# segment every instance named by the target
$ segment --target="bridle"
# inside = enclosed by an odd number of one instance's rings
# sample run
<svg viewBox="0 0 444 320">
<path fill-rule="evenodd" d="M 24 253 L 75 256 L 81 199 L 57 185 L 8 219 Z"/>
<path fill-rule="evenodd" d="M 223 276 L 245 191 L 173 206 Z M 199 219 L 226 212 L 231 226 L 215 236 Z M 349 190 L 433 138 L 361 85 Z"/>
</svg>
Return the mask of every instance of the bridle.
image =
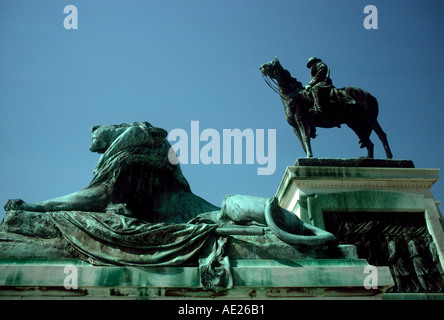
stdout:
<svg viewBox="0 0 444 320">
<path fill-rule="evenodd" d="M 267 75 L 263 74 L 262 75 L 262 76 L 267 85 L 275 92 L 284 100 L 289 100 L 290 98 L 282 95 L 278 88 L 279 86 L 276 80 Z"/>
<path fill-rule="evenodd" d="M 276 80 L 268 76 L 269 75 L 262 74 L 262 76 L 264 80 L 271 89 L 277 93 L 280 94 L 280 93 L 277 87 L 278 87 Z M 274 86 L 272 84 L 273 82 Z"/>
</svg>

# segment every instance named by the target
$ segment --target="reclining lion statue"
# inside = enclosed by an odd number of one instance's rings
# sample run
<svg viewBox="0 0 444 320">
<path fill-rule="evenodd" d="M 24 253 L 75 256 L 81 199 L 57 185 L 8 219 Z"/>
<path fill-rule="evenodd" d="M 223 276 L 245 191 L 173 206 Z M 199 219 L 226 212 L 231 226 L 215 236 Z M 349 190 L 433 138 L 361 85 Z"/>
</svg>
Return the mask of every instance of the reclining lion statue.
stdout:
<svg viewBox="0 0 444 320">
<path fill-rule="evenodd" d="M 94 264 L 147 265 L 177 265 L 187 261 L 202 251 L 203 247 L 222 245 L 228 235 L 261 235 L 273 240 L 273 235 L 290 244 L 312 246 L 321 245 L 335 238 L 332 234 L 303 222 L 294 214 L 280 207 L 275 197 L 265 198 L 242 195 L 232 195 L 224 197 L 220 209 L 193 193 L 176 160 L 165 130 L 151 125 L 147 122 L 136 122 L 132 124 L 100 125 L 92 127 L 91 151 L 102 154 L 94 170 L 93 179 L 86 188 L 68 195 L 38 203 L 28 203 L 18 199 L 9 200 L 5 206 L 6 214 L 0 226 L 0 257 L 42 257 L 47 258 L 76 257 Z M 206 259 L 207 265 L 214 265 L 210 260 Z M 223 252 L 215 248 L 213 252 Z"/>
<path fill-rule="evenodd" d="M 122 203 L 125 208 L 119 212 L 151 223 L 162 222 L 172 222 L 179 223 L 186 222 L 201 213 L 220 209 L 200 197 L 192 193 L 189 184 L 183 175 L 179 164 L 172 163 L 168 157 L 171 147 L 167 139 L 167 131 L 161 128 L 155 127 L 147 122 L 136 122 L 132 124 L 100 125 L 92 127 L 92 139 L 90 147 L 90 151 L 102 154 L 94 171 L 94 177 L 87 187 L 71 194 L 37 203 L 27 203 L 20 199 L 9 200 L 4 207 L 6 211 L 19 210 L 38 212 L 59 211 L 63 210 L 74 211 L 105 212 L 109 206 Z"/>
</svg>

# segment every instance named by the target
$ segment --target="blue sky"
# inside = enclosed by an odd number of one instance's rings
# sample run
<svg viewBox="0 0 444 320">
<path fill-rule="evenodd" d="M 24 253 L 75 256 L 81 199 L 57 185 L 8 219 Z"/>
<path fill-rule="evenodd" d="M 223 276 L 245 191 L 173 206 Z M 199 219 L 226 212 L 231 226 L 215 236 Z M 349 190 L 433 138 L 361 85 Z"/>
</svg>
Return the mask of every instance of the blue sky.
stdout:
<svg viewBox="0 0 444 320">
<path fill-rule="evenodd" d="M 92 125 L 140 121 L 146 121 L 170 131 L 178 127 L 190 133 L 191 121 L 199 121 L 200 131 L 211 127 L 222 134 L 223 129 L 276 129 L 276 169 L 273 175 L 257 175 L 258 164 L 227 165 L 186 164 L 182 169 L 194 192 L 218 206 L 227 194 L 247 194 L 265 197 L 274 195 L 286 168 L 305 155 L 290 126 L 286 123 L 280 99 L 264 82 L 258 69 L 260 65 L 278 56 L 283 66 L 304 84 L 311 80 L 305 64 L 309 56 L 319 56 L 330 66 L 332 80 L 337 87 L 358 86 L 372 93 L 379 100 L 379 121 L 386 133 L 395 159 L 411 159 L 417 168 L 440 168 L 444 165 L 442 88 L 444 75 L 443 53 L 444 1 L 390 1 L 348 0 L 330 1 L 206 0 L 159 1 L 149 0 L 47 0 L 43 1 L 1 0 L 0 5 L 0 182 L 0 201 L 3 205 L 9 198 L 20 198 L 30 202 L 37 202 L 76 191 L 88 185 L 99 156 L 88 151 Z M 314 156 L 340 158 L 365 156 L 365 150 L 359 148 L 358 138 L 345 126 L 341 129 L 318 129 L 319 136 L 312 142 Z M 371 4 L 378 8 L 378 30 L 365 30 L 363 8 Z M 69 4 L 78 8 L 78 30 L 65 30 L 63 23 L 66 16 L 62 11 Z M 444 199 L 444 184 L 439 180 L 432 189 L 436 201 Z M 372 134 L 377 159 L 385 157 L 381 142 Z"/>
</svg>

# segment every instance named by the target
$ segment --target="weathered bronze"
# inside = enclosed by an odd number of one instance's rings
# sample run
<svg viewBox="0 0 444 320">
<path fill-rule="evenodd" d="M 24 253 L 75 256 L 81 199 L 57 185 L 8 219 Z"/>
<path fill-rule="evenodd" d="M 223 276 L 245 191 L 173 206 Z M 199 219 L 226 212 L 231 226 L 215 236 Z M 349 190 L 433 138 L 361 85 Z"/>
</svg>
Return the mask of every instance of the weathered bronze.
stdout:
<svg viewBox="0 0 444 320">
<path fill-rule="evenodd" d="M 358 256 L 367 260 L 373 266 L 389 266 L 395 285 L 390 291 L 395 292 L 442 292 L 444 285 L 441 266 L 437 261 L 436 247 L 426 227 L 425 221 L 422 215 L 417 213 L 396 213 L 392 212 L 376 213 L 341 213 L 329 214 L 328 230 L 333 232 L 337 237 L 338 243 L 356 245 Z"/>
<path fill-rule="evenodd" d="M 5 206 L 6 214 L 0 226 L 0 258 L 78 258 L 93 264 L 117 265 L 175 266 L 199 259 L 204 287 L 218 286 L 229 287 L 229 270 L 224 267 L 226 258 L 225 245 L 229 235 L 262 236 L 272 237 L 277 244 L 281 239 L 287 243 L 307 246 L 318 246 L 336 238 L 332 234 L 303 222 L 293 214 L 280 207 L 275 197 L 267 198 L 235 195 L 225 197 L 220 209 L 193 193 L 178 164 L 170 162 L 171 146 L 166 138 L 167 132 L 146 122 L 138 122 L 131 124 L 93 126 L 90 150 L 102 154 L 94 171 L 94 177 L 86 188 L 69 195 L 37 203 L 28 203 L 19 199 L 9 200 Z M 215 265 L 225 271 L 216 277 L 213 273 Z"/>
<path fill-rule="evenodd" d="M 385 134 L 377 120 L 378 112 L 378 104 L 376 98 L 366 91 L 356 87 L 347 87 L 340 89 L 334 88 L 328 80 L 329 78 L 325 73 L 323 81 L 320 81 L 315 94 L 318 105 L 315 107 L 312 93 L 304 88 L 301 83 L 291 76 L 290 72 L 282 67 L 279 61 L 276 57 L 274 60 L 260 66 L 260 70 L 266 81 L 280 96 L 284 106 L 287 121 L 293 128 L 302 145 L 307 157 L 313 157 L 310 140 L 316 137 L 316 127 L 328 128 L 339 127 L 343 124 L 347 124 L 359 137 L 362 148 L 367 148 L 367 158 L 374 158 L 374 146 L 370 139 L 370 134 L 374 131 L 382 142 L 388 159 L 393 157 Z M 306 88 L 313 90 L 312 85 L 316 86 L 316 81 Z M 274 82 L 277 88 L 272 87 Z M 326 102 L 324 97 L 329 97 Z"/>
<path fill-rule="evenodd" d="M 102 154 L 94 171 L 94 178 L 87 187 L 77 192 L 68 195 L 38 203 L 27 203 L 20 199 L 9 200 L 5 206 L 5 211 L 16 210 L 23 210 L 37 212 L 57 211 L 64 210 L 71 211 L 76 210 L 80 211 L 105 212 L 110 204 L 125 204 L 126 210 L 119 211 L 136 218 L 151 222 L 186 222 L 201 213 L 219 209 L 200 197 L 192 193 L 189 185 L 182 173 L 179 165 L 170 163 L 168 156 L 171 146 L 166 138 L 167 133 L 164 129 L 153 126 L 147 122 L 137 122 L 130 125 L 126 124 L 112 125 L 100 125 L 92 127 L 92 139 L 90 151 Z"/>
</svg>

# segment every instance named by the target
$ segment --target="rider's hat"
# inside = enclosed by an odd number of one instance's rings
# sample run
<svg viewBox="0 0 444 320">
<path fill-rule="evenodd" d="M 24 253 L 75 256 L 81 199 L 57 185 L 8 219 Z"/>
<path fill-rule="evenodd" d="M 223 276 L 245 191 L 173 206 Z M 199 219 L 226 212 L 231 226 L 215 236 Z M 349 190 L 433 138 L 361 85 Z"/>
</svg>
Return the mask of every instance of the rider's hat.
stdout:
<svg viewBox="0 0 444 320">
<path fill-rule="evenodd" d="M 314 57 L 310 57 L 308 60 L 307 64 L 307 68 L 311 68 L 311 66 L 312 66 L 317 62 L 323 61 L 321 59 Z"/>
</svg>

